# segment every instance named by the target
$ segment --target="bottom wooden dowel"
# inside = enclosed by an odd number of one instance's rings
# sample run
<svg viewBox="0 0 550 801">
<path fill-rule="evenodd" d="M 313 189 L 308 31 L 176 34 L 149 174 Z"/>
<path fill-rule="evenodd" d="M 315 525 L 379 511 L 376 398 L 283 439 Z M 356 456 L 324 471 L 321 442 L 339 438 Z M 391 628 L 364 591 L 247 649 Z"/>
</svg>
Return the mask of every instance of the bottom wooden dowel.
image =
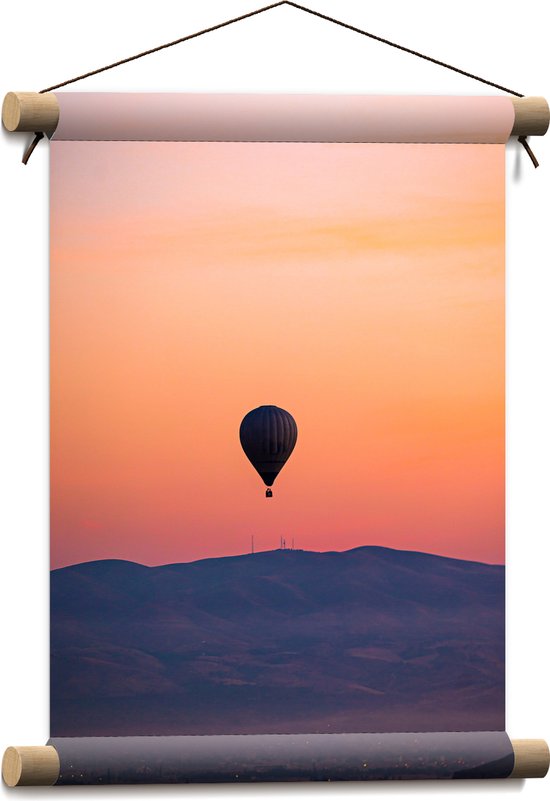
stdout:
<svg viewBox="0 0 550 801">
<path fill-rule="evenodd" d="M 58 780 L 60 772 L 60 761 L 56 749 L 52 746 L 14 746 L 6 749 L 2 764 L 2 777 L 8 787 L 25 786 L 50 786 L 55 784 Z M 541 778 L 545 776 L 550 766 L 550 752 L 546 741 L 541 739 L 516 739 L 511 741 L 514 752 L 514 768 L 509 779 Z"/>
<path fill-rule="evenodd" d="M 60 761 L 56 749 L 51 746 L 15 746 L 7 748 L 4 754 L 2 764 L 2 777 L 7 786 L 11 787 L 20 786 L 50 786 L 55 784 L 59 778 L 60 768 Z"/>
<path fill-rule="evenodd" d="M 550 765 L 550 753 L 548 745 L 544 739 L 515 739 L 511 741 L 513 747 L 515 760 L 514 768 L 509 778 L 543 778 L 548 772 Z"/>
</svg>

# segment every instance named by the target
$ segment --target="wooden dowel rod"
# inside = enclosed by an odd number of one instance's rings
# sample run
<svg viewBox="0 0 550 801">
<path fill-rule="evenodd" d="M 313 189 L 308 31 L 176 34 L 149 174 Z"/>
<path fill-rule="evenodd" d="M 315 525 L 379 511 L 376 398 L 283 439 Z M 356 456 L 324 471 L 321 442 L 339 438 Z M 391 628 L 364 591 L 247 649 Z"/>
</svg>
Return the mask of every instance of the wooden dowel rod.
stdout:
<svg viewBox="0 0 550 801">
<path fill-rule="evenodd" d="M 2 121 L 5 128 L 10 132 L 42 132 L 49 135 L 53 134 L 57 127 L 59 119 L 59 105 L 54 93 L 8 92 L 4 99 L 2 109 Z"/>
<path fill-rule="evenodd" d="M 524 97 L 522 98 L 512 98 L 512 103 L 514 107 L 515 119 L 511 134 L 513 136 L 540 136 L 545 135 L 549 127 L 550 121 L 550 112 L 548 103 L 544 97 Z"/>
<path fill-rule="evenodd" d="M 56 749 L 52 746 L 15 746 L 7 748 L 4 754 L 2 765 L 2 777 L 7 786 L 11 787 L 20 786 L 51 786 L 57 782 L 60 772 L 60 761 Z M 515 760 L 513 771 L 508 778 L 514 779 L 537 778 L 544 778 L 550 766 L 550 753 L 546 741 L 541 739 L 516 739 L 511 741 Z"/>
<path fill-rule="evenodd" d="M 59 104 L 54 93 L 10 92 L 4 98 L 2 113 L 2 121 L 5 128 L 11 132 L 42 132 L 49 135 L 53 134 L 58 124 L 59 118 Z M 510 98 L 514 108 L 515 120 L 511 135 L 516 136 L 542 136 L 547 132 L 550 122 L 550 111 L 547 101 L 541 97 Z"/>
<path fill-rule="evenodd" d="M 15 746 L 7 748 L 4 754 L 2 764 L 2 777 L 6 785 L 10 787 L 23 786 L 50 786 L 55 784 L 59 778 L 60 768 L 60 761 L 56 749 L 52 746 Z"/>
<path fill-rule="evenodd" d="M 544 739 L 515 739 L 511 741 L 514 751 L 514 755 L 515 759 L 514 768 L 509 778 L 521 779 L 526 778 L 543 778 L 548 772 L 550 765 L 550 753 L 548 745 Z"/>
</svg>

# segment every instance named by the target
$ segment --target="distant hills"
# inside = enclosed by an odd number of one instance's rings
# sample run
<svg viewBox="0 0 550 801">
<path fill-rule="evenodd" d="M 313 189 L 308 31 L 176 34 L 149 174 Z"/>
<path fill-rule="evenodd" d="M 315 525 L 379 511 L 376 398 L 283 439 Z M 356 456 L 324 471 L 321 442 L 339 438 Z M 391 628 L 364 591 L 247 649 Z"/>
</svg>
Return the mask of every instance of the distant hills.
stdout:
<svg viewBox="0 0 550 801">
<path fill-rule="evenodd" d="M 89 562 L 51 571 L 52 704 L 51 727 L 52 736 L 91 735 L 477 730 L 504 729 L 504 567 L 368 545 L 344 552 L 272 551 L 154 567 L 118 560 Z"/>
</svg>

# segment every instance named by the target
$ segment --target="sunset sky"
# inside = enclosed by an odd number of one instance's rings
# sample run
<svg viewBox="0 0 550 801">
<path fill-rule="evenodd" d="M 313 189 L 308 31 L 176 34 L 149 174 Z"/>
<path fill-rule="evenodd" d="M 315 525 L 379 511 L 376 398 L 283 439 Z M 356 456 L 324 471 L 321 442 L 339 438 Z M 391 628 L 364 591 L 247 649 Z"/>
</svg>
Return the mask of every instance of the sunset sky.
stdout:
<svg viewBox="0 0 550 801">
<path fill-rule="evenodd" d="M 51 567 L 100 558 L 124 558 L 151 565 L 247 552 L 254 534 L 257 551 L 277 548 L 282 535 L 302 549 L 337 551 L 371 543 L 491 562 L 504 561 L 504 148 L 500 145 L 417 145 L 62 142 L 52 142 L 51 253 Z M 274 485 L 272 500 L 240 448 L 238 432 L 242 416 L 261 404 L 275 404 L 292 412 L 299 429 L 297 447 Z"/>
</svg>

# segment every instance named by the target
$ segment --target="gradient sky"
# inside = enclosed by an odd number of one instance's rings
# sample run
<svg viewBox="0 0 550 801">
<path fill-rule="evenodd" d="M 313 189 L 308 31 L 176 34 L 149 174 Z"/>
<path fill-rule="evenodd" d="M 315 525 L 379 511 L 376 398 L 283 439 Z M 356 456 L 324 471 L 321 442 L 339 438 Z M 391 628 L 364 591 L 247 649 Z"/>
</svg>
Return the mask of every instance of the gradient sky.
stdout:
<svg viewBox="0 0 550 801">
<path fill-rule="evenodd" d="M 112 557 L 156 564 L 246 552 L 254 533 L 257 551 L 278 547 L 280 535 L 304 549 L 337 550 L 373 543 L 491 562 L 504 561 L 504 147 L 488 145 L 410 145 L 52 142 L 51 305 L 51 472 L 52 566 Z M 292 412 L 300 429 L 296 449 L 274 485 L 274 499 L 265 500 L 263 484 L 239 447 L 238 428 L 244 414 L 260 404 L 276 404 Z"/>
</svg>

